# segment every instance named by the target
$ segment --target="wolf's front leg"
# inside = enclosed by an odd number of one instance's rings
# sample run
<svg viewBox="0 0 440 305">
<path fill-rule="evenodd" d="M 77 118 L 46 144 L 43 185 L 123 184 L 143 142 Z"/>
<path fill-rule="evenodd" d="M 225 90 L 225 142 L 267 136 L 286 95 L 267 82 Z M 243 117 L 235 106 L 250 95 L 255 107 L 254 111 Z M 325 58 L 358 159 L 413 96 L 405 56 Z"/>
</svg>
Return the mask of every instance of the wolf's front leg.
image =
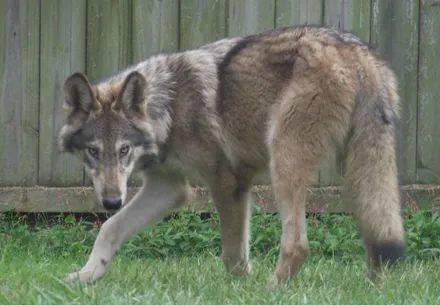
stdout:
<svg viewBox="0 0 440 305">
<path fill-rule="evenodd" d="M 216 171 L 215 180 L 211 183 L 210 188 L 213 199 L 220 216 L 221 226 L 221 231 L 222 253 L 221 257 L 228 272 L 234 275 L 241 276 L 247 275 L 251 270 L 251 266 L 249 262 L 249 236 L 250 204 L 248 199 L 250 184 L 250 179 L 241 179 L 235 175 L 226 167 L 219 167 Z"/>
<path fill-rule="evenodd" d="M 103 225 L 94 244 L 91 254 L 86 264 L 82 269 L 67 276 L 66 280 L 69 281 L 93 282 L 102 276 L 106 271 L 114 255 L 125 241 L 152 222 L 164 216 L 165 214 L 185 201 L 187 188 L 185 183 L 181 181 L 171 181 L 152 176 L 152 180 L 147 182 L 131 201 L 116 214 L 106 221 Z"/>
</svg>

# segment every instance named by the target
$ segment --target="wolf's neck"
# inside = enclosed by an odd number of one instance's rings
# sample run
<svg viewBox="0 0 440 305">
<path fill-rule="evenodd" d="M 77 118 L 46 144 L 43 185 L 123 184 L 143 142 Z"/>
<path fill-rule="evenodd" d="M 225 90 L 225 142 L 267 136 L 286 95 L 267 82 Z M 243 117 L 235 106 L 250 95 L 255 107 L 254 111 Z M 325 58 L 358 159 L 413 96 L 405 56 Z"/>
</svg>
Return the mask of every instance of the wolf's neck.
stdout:
<svg viewBox="0 0 440 305">
<path fill-rule="evenodd" d="M 148 116 L 155 130 L 156 138 L 159 143 L 164 143 L 167 139 L 172 123 L 172 118 L 171 114 L 172 104 L 175 99 L 175 95 L 173 75 L 169 66 L 171 58 L 177 55 L 160 55 L 151 58 L 139 65 L 139 72 L 143 74 L 147 82 L 146 104 Z"/>
<path fill-rule="evenodd" d="M 156 138 L 160 144 L 166 142 L 175 116 L 172 112 L 175 107 L 174 103 L 179 103 L 182 108 L 188 108 L 190 113 L 196 108 L 201 106 L 206 108 L 206 113 L 214 112 L 217 86 L 217 66 L 216 57 L 218 54 L 209 49 L 200 49 L 198 50 L 188 51 L 174 54 L 153 56 L 145 61 L 131 67 L 99 85 L 109 86 L 114 88 L 121 86 L 125 79 L 131 72 L 136 71 L 142 74 L 145 78 L 147 84 L 146 95 L 146 108 L 150 122 L 156 134 Z M 201 109 L 197 109 L 197 113 Z"/>
</svg>

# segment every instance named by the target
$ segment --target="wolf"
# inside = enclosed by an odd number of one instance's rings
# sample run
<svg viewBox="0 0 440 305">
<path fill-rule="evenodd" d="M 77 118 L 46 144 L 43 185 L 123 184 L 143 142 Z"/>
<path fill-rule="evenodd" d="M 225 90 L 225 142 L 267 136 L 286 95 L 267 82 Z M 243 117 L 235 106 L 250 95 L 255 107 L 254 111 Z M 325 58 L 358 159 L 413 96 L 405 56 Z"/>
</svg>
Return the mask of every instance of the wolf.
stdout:
<svg viewBox="0 0 440 305">
<path fill-rule="evenodd" d="M 203 183 L 210 191 L 221 221 L 222 259 L 227 270 L 235 275 L 246 275 L 252 270 L 249 261 L 249 220 L 250 214 L 249 191 L 257 174 L 268 170 L 281 219 L 282 231 L 279 259 L 272 280 L 275 285 L 284 282 L 296 274 L 309 253 L 306 225 L 306 198 L 307 188 L 322 159 L 338 147 L 345 151 L 345 178 L 350 207 L 358 218 L 372 271 L 401 259 L 405 250 L 395 155 L 395 123 L 398 111 L 398 98 L 396 77 L 387 65 L 354 35 L 326 28 L 301 26 L 284 28 L 250 36 L 226 39 L 189 51 L 154 56 L 95 85 L 91 85 L 84 74 L 75 73 L 65 81 L 65 105 L 68 111 L 67 119 L 59 134 L 59 143 L 62 150 L 79 155 L 92 179 L 98 199 L 107 210 L 118 211 L 102 225 L 88 260 L 83 268 L 67 276 L 68 281 L 92 282 L 101 277 L 108 268 L 114 255 L 125 241 L 149 224 L 182 205 L 188 199 L 188 183 Z M 134 170 L 143 174 L 143 186 L 133 199 L 126 203 L 127 181 Z"/>
</svg>

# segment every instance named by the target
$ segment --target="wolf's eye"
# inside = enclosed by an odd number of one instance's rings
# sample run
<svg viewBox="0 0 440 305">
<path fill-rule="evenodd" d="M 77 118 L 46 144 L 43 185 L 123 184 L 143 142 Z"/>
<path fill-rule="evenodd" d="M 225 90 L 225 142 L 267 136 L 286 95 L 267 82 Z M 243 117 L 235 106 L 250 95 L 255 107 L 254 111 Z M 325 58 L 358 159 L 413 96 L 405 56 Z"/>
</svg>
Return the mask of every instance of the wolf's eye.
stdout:
<svg viewBox="0 0 440 305">
<path fill-rule="evenodd" d="M 127 155 L 130 149 L 130 146 L 129 145 L 125 145 L 121 147 L 120 152 L 120 156 L 123 157 Z"/>
<path fill-rule="evenodd" d="M 93 158 L 98 159 L 98 151 L 97 149 L 92 147 L 88 147 L 87 150 L 87 151 Z"/>
</svg>

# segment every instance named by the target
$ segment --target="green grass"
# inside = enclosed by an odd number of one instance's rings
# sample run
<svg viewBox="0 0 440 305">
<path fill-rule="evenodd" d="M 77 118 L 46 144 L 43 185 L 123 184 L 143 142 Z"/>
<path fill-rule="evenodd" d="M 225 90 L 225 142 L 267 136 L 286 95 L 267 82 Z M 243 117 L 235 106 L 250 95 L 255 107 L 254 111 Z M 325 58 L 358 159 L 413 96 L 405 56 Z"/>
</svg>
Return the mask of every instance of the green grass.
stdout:
<svg viewBox="0 0 440 305">
<path fill-rule="evenodd" d="M 347 215 L 326 215 L 308 218 L 309 235 L 312 251 L 311 257 L 294 280 L 274 291 L 267 290 L 266 286 L 273 270 L 277 255 L 280 227 L 276 216 L 259 212 L 252 219 L 253 236 L 252 253 L 253 273 L 246 278 L 233 278 L 225 272 L 218 256 L 220 249 L 217 216 L 206 219 L 195 212 L 183 212 L 144 231 L 129 241 L 117 256 L 108 273 L 103 279 L 92 285 L 74 284 L 68 285 L 61 280 L 67 273 L 82 266 L 98 231 L 98 224 L 82 221 L 78 222 L 73 216 L 59 217 L 55 220 L 39 220 L 36 225 L 28 219 L 11 214 L 3 214 L 0 220 L 0 304 L 95 304 L 311 304 L 440 304 L 440 213 L 420 212 L 407 218 L 405 223 L 408 241 L 408 260 L 392 270 L 385 270 L 374 282 L 368 279 L 364 253 L 355 222 Z"/>
</svg>

